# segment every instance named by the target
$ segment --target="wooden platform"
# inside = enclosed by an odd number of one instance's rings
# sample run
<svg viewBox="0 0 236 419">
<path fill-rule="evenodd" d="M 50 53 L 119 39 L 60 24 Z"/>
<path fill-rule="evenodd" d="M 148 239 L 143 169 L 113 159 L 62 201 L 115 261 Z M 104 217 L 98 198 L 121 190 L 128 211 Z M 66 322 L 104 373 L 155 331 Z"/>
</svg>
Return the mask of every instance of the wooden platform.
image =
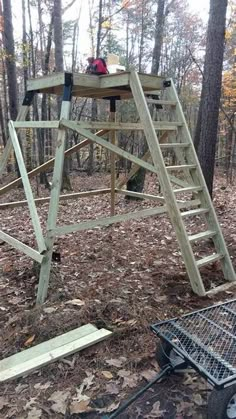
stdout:
<svg viewBox="0 0 236 419">
<path fill-rule="evenodd" d="M 78 97 L 101 98 L 117 97 L 117 99 L 128 99 L 132 97 L 130 85 L 130 72 L 121 72 L 123 73 L 118 73 L 99 76 L 89 75 L 81 73 L 73 73 L 73 86 L 72 95 Z M 68 73 L 65 72 L 61 73 L 54 73 L 45 77 L 29 80 L 27 84 L 27 91 L 36 91 L 39 93 L 47 93 L 59 95 L 62 95 L 63 90 L 63 86 Z M 139 76 L 142 86 L 144 92 L 151 92 L 163 89 L 163 82 L 165 81 L 164 77 L 139 73 Z"/>
</svg>

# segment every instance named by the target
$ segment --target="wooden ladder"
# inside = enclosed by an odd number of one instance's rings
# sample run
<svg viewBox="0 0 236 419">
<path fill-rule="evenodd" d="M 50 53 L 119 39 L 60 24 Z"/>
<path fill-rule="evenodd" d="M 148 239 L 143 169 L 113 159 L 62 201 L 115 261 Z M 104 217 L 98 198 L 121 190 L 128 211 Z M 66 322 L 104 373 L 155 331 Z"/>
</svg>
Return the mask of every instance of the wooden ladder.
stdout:
<svg viewBox="0 0 236 419">
<path fill-rule="evenodd" d="M 172 80 L 169 80 L 168 87 L 165 88 L 165 99 L 154 100 L 152 99 L 146 99 L 137 72 L 132 72 L 130 78 L 130 84 L 133 95 L 148 144 L 153 163 L 158 172 L 158 177 L 169 215 L 179 243 L 182 255 L 191 284 L 193 291 L 201 296 L 224 289 L 226 284 L 224 284 L 206 292 L 199 268 L 220 260 L 224 279 L 231 282 L 236 280 L 235 273 L 213 205 L 205 182 L 192 140 L 178 96 Z M 176 123 L 176 130 L 177 135 L 169 134 L 170 142 L 162 144 L 159 143 L 147 102 L 152 103 L 158 103 L 162 105 L 171 107 L 171 117 Z M 198 260 L 194 257 L 193 244 L 199 241 L 205 240 L 210 238 L 213 242 L 215 251 L 210 256 L 206 256 Z M 194 194 L 194 199 L 199 199 L 199 207 L 182 212 L 179 209 L 176 196 L 179 193 L 189 193 Z M 204 221 L 207 226 L 206 230 L 195 234 L 189 235 L 186 228 L 186 219 L 189 217 L 195 217 L 200 215 L 204 217 Z M 172 149 L 177 159 L 177 164 L 170 166 L 166 166 L 162 151 L 167 149 Z M 184 177 L 184 186 L 175 190 L 172 185 L 172 173 L 180 171 Z"/>
</svg>

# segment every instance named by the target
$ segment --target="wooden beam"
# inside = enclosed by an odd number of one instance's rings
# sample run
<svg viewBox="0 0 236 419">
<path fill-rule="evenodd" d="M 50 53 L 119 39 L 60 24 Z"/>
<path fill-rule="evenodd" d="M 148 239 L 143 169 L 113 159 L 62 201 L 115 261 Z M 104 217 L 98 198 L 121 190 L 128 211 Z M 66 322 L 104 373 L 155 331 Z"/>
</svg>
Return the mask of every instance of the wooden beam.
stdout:
<svg viewBox="0 0 236 419">
<path fill-rule="evenodd" d="M 105 140 L 96 136 L 96 135 L 91 133 L 87 130 L 84 129 L 80 127 L 75 123 L 74 122 L 63 119 L 61 121 L 61 125 L 75 131 L 84 136 L 88 138 L 94 142 L 109 150 L 122 157 L 127 159 L 152 172 L 157 173 L 157 169 L 154 168 L 154 166 L 145 162 L 141 159 L 136 157 L 130 153 L 127 152 L 122 149 L 121 148 L 111 144 Z"/>
<path fill-rule="evenodd" d="M 62 201 L 74 199 L 79 198 L 84 198 L 92 196 L 102 195 L 103 194 L 110 193 L 111 189 L 107 187 L 107 189 L 94 190 L 75 193 L 60 195 L 59 199 Z M 24 200 L 20 201 L 16 201 L 0 204 L 0 209 L 14 208 L 17 207 L 27 206 L 27 200 Z M 34 201 L 36 205 L 38 205 L 46 203 L 50 201 L 50 196 L 48 197 L 36 198 Z"/>
<path fill-rule="evenodd" d="M 116 187 L 116 193 L 135 197 L 142 199 L 148 199 L 160 202 L 164 203 L 163 202 L 165 201 L 164 198 L 159 196 L 148 194 L 136 192 L 131 191 L 122 189 L 117 189 Z"/>
<path fill-rule="evenodd" d="M 28 173 L 28 178 L 31 178 L 42 172 L 46 171 L 54 165 L 55 159 L 56 158 L 53 158 L 39 166 Z M 75 145 L 70 148 L 64 152 L 65 158 L 76 152 L 82 148 L 90 144 L 92 142 L 88 139 L 86 139 Z M 6 185 L 1 188 L 0 189 L 0 196 L 4 194 L 14 188 L 22 184 L 22 178 L 19 178 L 15 180 Z M 110 131 L 106 130 L 101 130 L 96 133 L 97 136 L 102 136 L 108 133 Z"/>
<path fill-rule="evenodd" d="M 25 375 L 42 367 L 86 348 L 104 340 L 112 335 L 112 332 L 105 329 L 98 329 L 92 325 L 88 324 L 71 331 L 60 336 L 54 338 L 28 349 L 22 351 L 0 361 L 0 382 L 4 382 L 11 379 L 15 379 L 20 376 Z"/>
<path fill-rule="evenodd" d="M 34 129 L 32 128 L 58 129 L 59 127 L 59 121 L 17 121 L 13 122 L 14 127 L 19 129 L 20 128 L 25 129 L 30 128 Z"/>
<path fill-rule="evenodd" d="M 43 257 L 40 253 L 23 243 L 18 240 L 7 234 L 2 231 L 0 231 L 0 239 L 16 249 L 24 253 L 31 258 L 40 263 L 42 262 Z"/>
<path fill-rule="evenodd" d="M 46 248 L 42 231 L 37 211 L 34 201 L 34 199 L 31 187 L 24 163 L 22 154 L 15 129 L 11 120 L 8 125 L 9 131 L 10 136 L 15 153 L 21 176 L 25 193 L 28 203 L 29 209 L 34 230 L 40 254 L 47 249 Z"/>
<path fill-rule="evenodd" d="M 57 86 L 63 86 L 65 78 L 65 74 L 63 73 L 55 73 L 50 75 L 28 80 L 27 83 L 27 91 L 38 91 L 47 88 L 51 88 Z"/>
<path fill-rule="evenodd" d="M 135 130 L 139 130 L 143 131 L 144 129 L 143 124 L 141 123 L 132 123 L 114 122 L 110 122 L 86 121 L 71 121 L 75 123 L 80 127 L 86 129 L 93 129 L 122 130 L 128 130 L 130 131 Z M 181 123 L 173 121 L 174 122 L 167 122 L 160 121 L 152 123 L 155 129 L 155 130 L 164 131 L 176 131 L 178 127 L 182 125 Z"/>
<path fill-rule="evenodd" d="M 117 215 L 96 220 L 92 220 L 79 223 L 71 225 L 56 227 L 53 233 L 59 236 L 67 234 L 78 231 L 89 230 L 93 228 L 106 226 L 110 225 L 114 223 L 127 221 L 131 219 L 135 219 L 144 218 L 151 216 L 162 214 L 168 211 L 166 205 L 163 206 L 155 208 L 151 208 L 130 213 L 125 214 Z M 178 208 L 187 208 L 197 206 L 199 205 L 199 200 L 195 200 L 189 201 L 178 203 Z"/>
<path fill-rule="evenodd" d="M 55 237 L 53 233 L 49 235 L 49 231 L 54 230 L 56 226 L 59 206 L 59 199 L 62 181 L 66 140 L 66 130 L 61 125 L 58 130 L 55 154 L 55 161 L 52 180 L 51 194 L 48 213 L 47 224 L 47 233 L 45 242 L 47 247 L 47 251 L 41 265 L 37 297 L 37 304 L 43 304 L 47 296 L 51 266 L 53 247 Z M 63 95 L 67 99 L 62 101 L 61 107 L 60 118 L 69 118 L 71 107 L 71 86 L 65 85 Z M 68 99 L 68 95 L 70 95 L 69 101 Z"/>
</svg>

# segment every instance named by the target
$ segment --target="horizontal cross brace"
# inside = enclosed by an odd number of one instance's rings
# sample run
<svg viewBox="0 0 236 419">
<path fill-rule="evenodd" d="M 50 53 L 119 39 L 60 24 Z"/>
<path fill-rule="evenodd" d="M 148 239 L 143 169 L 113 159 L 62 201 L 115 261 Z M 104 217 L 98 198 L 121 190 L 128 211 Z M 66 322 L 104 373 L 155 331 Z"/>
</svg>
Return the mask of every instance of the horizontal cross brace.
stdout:
<svg viewBox="0 0 236 419">
<path fill-rule="evenodd" d="M 77 231 L 89 230 L 93 228 L 106 226 L 110 225 L 114 223 L 126 221 L 132 219 L 136 219 L 143 218 L 151 216 L 163 214 L 168 211 L 166 205 L 162 206 L 157 208 L 152 208 L 124 214 L 108 217 L 96 220 L 92 220 L 70 225 L 56 227 L 52 234 L 60 236 L 71 233 Z M 199 200 L 193 200 L 191 201 L 187 201 L 182 203 L 178 203 L 179 209 L 183 208 L 192 207 L 199 205 Z"/>
<path fill-rule="evenodd" d="M 112 189 L 108 188 L 106 189 L 94 190 L 75 193 L 61 195 L 59 198 L 61 202 L 62 201 L 79 198 L 84 198 L 103 194 L 110 193 L 111 190 Z M 0 209 L 4 209 L 18 207 L 25 206 L 28 204 L 26 199 L 21 201 L 16 201 L 0 204 Z M 42 204 L 46 203 L 50 201 L 50 197 L 45 197 L 41 198 L 37 198 L 34 200 L 35 204 Z"/>
</svg>

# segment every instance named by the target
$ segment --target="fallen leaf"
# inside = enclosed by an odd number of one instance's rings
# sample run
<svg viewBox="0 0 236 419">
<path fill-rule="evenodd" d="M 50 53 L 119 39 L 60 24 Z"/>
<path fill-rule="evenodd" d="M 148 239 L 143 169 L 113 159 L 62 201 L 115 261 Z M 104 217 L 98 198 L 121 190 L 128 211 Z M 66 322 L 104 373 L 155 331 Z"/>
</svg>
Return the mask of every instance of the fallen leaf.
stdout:
<svg viewBox="0 0 236 419">
<path fill-rule="evenodd" d="M 106 379 L 112 379 L 113 378 L 113 374 L 109 371 L 101 371 L 101 372 Z"/>
<path fill-rule="evenodd" d="M 33 404 L 37 403 L 36 402 L 36 398 L 31 398 L 26 404 L 24 407 L 24 410 L 27 410 L 31 408 Z"/>
<path fill-rule="evenodd" d="M 33 335 L 27 339 L 24 343 L 24 346 L 30 346 L 31 344 L 34 340 L 36 335 Z"/>
<path fill-rule="evenodd" d="M 115 366 L 115 367 L 120 368 L 124 363 L 127 359 L 128 358 L 123 357 L 118 358 L 114 359 L 106 360 L 105 361 L 108 365 Z"/>
<path fill-rule="evenodd" d="M 147 380 L 147 381 L 151 381 L 152 380 L 157 376 L 157 372 L 152 369 L 148 369 L 150 370 L 145 370 L 141 372 L 141 376 Z"/>
<path fill-rule="evenodd" d="M 37 407 L 33 407 L 32 411 L 31 409 L 30 412 L 28 414 L 27 419 L 40 419 L 42 416 L 42 410 L 40 409 L 35 408 Z"/>
<path fill-rule="evenodd" d="M 77 401 L 72 401 L 71 405 L 70 406 L 70 414 L 76 414 L 80 413 L 93 411 L 94 409 L 89 406 L 90 400 L 89 398 L 88 400 L 84 400 L 79 402 Z"/>
<path fill-rule="evenodd" d="M 189 414 L 190 410 L 194 407 L 194 404 L 189 402 L 182 402 L 178 404 L 177 405 L 177 410 L 176 408 L 178 415 L 179 413 L 188 412 Z"/>
<path fill-rule="evenodd" d="M 147 418 L 162 418 L 164 413 L 167 411 L 165 410 L 160 410 L 160 401 L 158 401 L 154 403 L 151 411 L 148 415 L 144 416 Z"/>
<path fill-rule="evenodd" d="M 128 377 L 131 375 L 131 372 L 128 370 L 123 369 L 118 371 L 118 376 L 123 377 L 121 378 Z"/>
<path fill-rule="evenodd" d="M 84 306 L 85 304 L 85 302 L 79 299 L 72 299 L 74 300 L 70 300 L 65 303 L 66 304 L 70 304 L 80 306 Z"/>
<path fill-rule="evenodd" d="M 110 383 L 106 384 L 106 393 L 110 394 L 114 394 L 116 395 L 120 393 L 120 390 L 116 383 L 112 382 L 108 382 Z"/>
<path fill-rule="evenodd" d="M 46 307 L 46 309 L 45 307 L 43 311 L 48 314 L 50 314 L 56 311 L 57 309 L 58 308 L 50 307 Z"/>
<path fill-rule="evenodd" d="M 35 389 L 44 390 L 48 389 L 51 385 L 51 382 L 47 381 L 49 382 L 47 382 L 44 384 L 38 383 L 34 385 L 34 387 Z"/>
<path fill-rule="evenodd" d="M 68 391 L 55 391 L 50 397 L 48 400 L 53 402 L 53 404 L 51 407 L 52 410 L 56 413 L 60 413 L 65 414 L 67 407 L 68 402 L 67 402 L 69 395 L 70 397 L 70 392 Z"/>
<path fill-rule="evenodd" d="M 194 394 L 192 398 L 194 403 L 198 405 L 198 406 L 202 406 L 204 403 L 201 395 L 199 394 Z"/>
<path fill-rule="evenodd" d="M 112 412 L 118 408 L 120 404 L 120 402 L 116 403 L 113 403 L 109 406 L 105 408 L 99 409 L 96 410 L 100 413 L 108 413 Z"/>
</svg>

